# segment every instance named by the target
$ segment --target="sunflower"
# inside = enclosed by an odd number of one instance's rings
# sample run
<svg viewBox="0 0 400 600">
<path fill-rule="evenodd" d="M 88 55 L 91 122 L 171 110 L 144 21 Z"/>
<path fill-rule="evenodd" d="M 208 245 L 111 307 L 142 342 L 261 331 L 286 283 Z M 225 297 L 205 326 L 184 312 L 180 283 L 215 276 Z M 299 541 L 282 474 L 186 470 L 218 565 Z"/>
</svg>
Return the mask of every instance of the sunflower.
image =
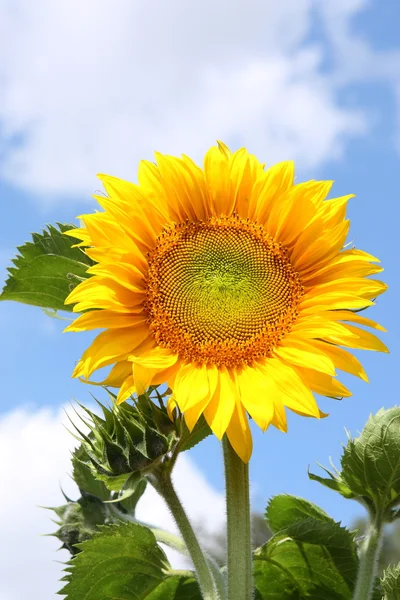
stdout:
<svg viewBox="0 0 400 600">
<path fill-rule="evenodd" d="M 177 405 L 191 430 L 202 414 L 219 440 L 226 433 L 235 451 L 247 463 L 253 448 L 248 416 L 264 431 L 271 424 L 286 432 L 285 406 L 302 416 L 323 417 L 312 392 L 334 398 L 352 395 L 336 378 L 336 368 L 367 380 L 364 368 L 346 348 L 388 351 L 382 342 L 362 326 L 384 331 L 378 324 L 360 314 L 387 285 L 369 277 L 382 271 L 378 259 L 358 249 L 344 246 L 350 223 L 345 217 L 347 203 L 352 195 L 326 200 L 332 181 L 312 181 L 294 185 L 294 164 L 288 160 L 267 169 L 243 148 L 234 153 L 221 143 L 207 151 L 202 169 L 186 156 L 179 158 L 156 154 L 156 163 L 140 162 L 137 184 L 100 174 L 107 196 L 95 196 L 104 211 L 81 216 L 84 226 L 70 231 L 96 264 L 88 269 L 92 276 L 77 286 L 65 301 L 75 304 L 73 311 L 84 312 L 66 329 L 72 331 L 103 329 L 78 362 L 73 375 L 87 381 L 98 368 L 114 365 L 102 384 L 119 388 L 118 403 L 155 385 L 166 383 L 173 392 L 168 404 L 171 412 Z"/>
</svg>

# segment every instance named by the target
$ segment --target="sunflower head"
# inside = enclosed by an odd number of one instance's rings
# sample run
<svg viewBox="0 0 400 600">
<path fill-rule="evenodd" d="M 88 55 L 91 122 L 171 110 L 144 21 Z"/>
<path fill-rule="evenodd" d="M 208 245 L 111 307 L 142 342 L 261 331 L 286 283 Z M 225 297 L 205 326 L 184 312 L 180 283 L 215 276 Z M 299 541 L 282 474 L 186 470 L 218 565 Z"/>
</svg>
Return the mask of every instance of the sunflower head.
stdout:
<svg viewBox="0 0 400 600">
<path fill-rule="evenodd" d="M 173 391 L 170 408 L 177 406 L 184 415 L 187 426 L 192 430 L 202 414 L 219 439 L 226 433 L 241 459 L 249 461 L 252 445 L 248 416 L 264 430 L 271 424 L 286 432 L 285 406 L 300 415 L 322 417 L 313 393 L 331 397 L 350 396 L 349 390 L 335 378 L 337 369 L 368 379 L 361 365 L 348 348 L 386 351 L 385 345 L 366 328 L 384 329 L 361 314 L 387 286 L 371 277 L 382 270 L 377 259 L 363 251 L 344 246 L 349 228 L 345 207 L 352 195 L 326 200 L 332 181 L 312 181 L 294 185 L 294 163 L 283 162 L 267 169 L 244 149 L 233 153 L 222 143 L 206 152 L 203 170 L 185 156 L 178 158 L 156 154 L 157 163 L 141 162 L 137 185 L 101 174 L 107 196 L 96 197 L 104 212 L 81 216 L 84 226 L 70 232 L 96 263 L 89 271 L 92 277 L 77 286 L 67 298 L 76 312 L 87 311 L 66 329 L 73 331 L 103 328 L 77 365 L 73 375 L 88 381 L 93 372 L 102 367 L 114 365 L 103 384 L 119 388 L 117 403 L 121 403 L 133 393 L 141 394 L 150 386 L 166 383 Z"/>
</svg>

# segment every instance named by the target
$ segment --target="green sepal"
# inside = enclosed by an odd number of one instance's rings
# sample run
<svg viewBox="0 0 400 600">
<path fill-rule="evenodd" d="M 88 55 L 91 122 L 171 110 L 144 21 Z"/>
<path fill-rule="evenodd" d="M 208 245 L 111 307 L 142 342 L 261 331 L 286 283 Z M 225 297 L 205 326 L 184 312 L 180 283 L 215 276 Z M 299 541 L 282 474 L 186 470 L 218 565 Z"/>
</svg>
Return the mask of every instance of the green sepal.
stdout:
<svg viewBox="0 0 400 600">
<path fill-rule="evenodd" d="M 381 579 L 381 586 L 384 593 L 384 597 L 383 600 L 400 600 L 400 563 L 395 566 L 390 566 L 385 570 Z"/>
<path fill-rule="evenodd" d="M 121 475 L 113 476 L 103 475 L 98 470 L 95 474 L 96 478 L 103 482 L 109 491 L 114 492 L 118 492 L 122 490 L 125 486 L 131 474 L 129 473 Z"/>
<path fill-rule="evenodd" d="M 115 503 L 124 501 L 133 496 L 136 490 L 138 485 L 142 478 L 140 473 L 132 473 L 126 480 L 124 484 L 119 488 L 117 497 L 106 501 L 106 503 Z"/>
<path fill-rule="evenodd" d="M 119 500 L 120 504 L 119 508 L 124 512 L 128 513 L 132 519 L 135 517 L 136 508 L 138 503 L 140 499 L 143 495 L 146 489 L 147 485 L 147 479 L 140 479 L 137 484 L 132 494 L 125 498 Z"/>
<path fill-rule="evenodd" d="M 312 473 L 309 470 L 308 475 L 311 480 L 316 481 L 320 483 L 324 486 L 332 490 L 337 492 L 347 499 L 354 499 L 355 495 L 345 483 L 334 474 L 326 469 L 324 469 L 330 476 L 330 478 L 325 478 Z"/>
<path fill-rule="evenodd" d="M 93 474 L 89 466 L 82 461 L 86 454 L 82 446 L 81 446 L 75 450 L 72 457 L 73 473 L 72 477 L 79 488 L 87 493 L 97 497 L 98 498 L 103 501 L 108 500 L 110 496 L 110 493 L 104 482 L 96 478 Z"/>
<path fill-rule="evenodd" d="M 17 248 L 19 254 L 12 260 L 13 266 L 8 268 L 9 275 L 0 296 L 0 300 L 11 300 L 42 307 L 47 309 L 72 311 L 72 306 L 64 304 L 65 300 L 74 287 L 83 280 L 90 276 L 87 272 L 88 267 L 94 263 L 81 249 L 71 247 L 80 241 L 63 233 L 75 227 L 69 224 L 57 224 L 57 226 L 50 225 L 40 233 L 32 234 L 32 242 L 28 242 Z"/>
</svg>

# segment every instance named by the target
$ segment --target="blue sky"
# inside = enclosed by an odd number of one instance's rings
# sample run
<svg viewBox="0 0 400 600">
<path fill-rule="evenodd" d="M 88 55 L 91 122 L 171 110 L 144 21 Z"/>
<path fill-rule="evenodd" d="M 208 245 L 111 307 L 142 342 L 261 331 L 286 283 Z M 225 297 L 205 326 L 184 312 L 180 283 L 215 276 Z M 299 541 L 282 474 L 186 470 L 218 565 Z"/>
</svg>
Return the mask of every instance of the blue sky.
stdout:
<svg viewBox="0 0 400 600">
<path fill-rule="evenodd" d="M 262 511 L 270 495 L 286 492 L 303 496 L 321 505 L 335 518 L 349 524 L 363 509 L 308 481 L 307 468 L 317 460 L 326 466 L 330 455 L 337 464 L 345 427 L 355 434 L 360 430 L 371 412 L 398 402 L 396 379 L 399 364 L 400 336 L 397 310 L 399 293 L 398 260 L 398 176 L 400 152 L 400 43 L 396 24 L 400 18 L 400 4 L 395 0 L 385 2 L 288 0 L 279 7 L 274 2 L 240 2 L 231 9 L 225 1 L 192 3 L 196 14 L 192 21 L 182 1 L 171 1 L 171 14 L 164 14 L 161 1 L 151 3 L 155 18 L 147 8 L 121 0 L 114 11 L 108 1 L 88 2 L 84 9 L 72 2 L 56 6 L 44 0 L 34 4 L 21 0 L 13 4 L 0 1 L 0 22 L 6 23 L 2 43 L 8 52 L 0 52 L 0 189 L 3 211 L 0 244 L 0 264 L 4 271 L 17 246 L 46 223 L 69 221 L 95 207 L 92 195 L 99 187 L 94 176 L 100 171 L 135 180 L 138 159 L 151 157 L 152 151 L 190 154 L 199 161 L 209 145 L 221 138 L 234 148 L 244 145 L 267 162 L 295 158 L 298 181 L 310 178 L 335 179 L 334 195 L 356 193 L 348 208 L 351 224 L 349 241 L 381 259 L 389 289 L 368 313 L 390 331 L 382 336 L 391 354 L 359 353 L 370 379 L 369 385 L 350 377 L 342 377 L 354 396 L 339 402 L 321 398 L 320 406 L 330 416 L 322 422 L 290 415 L 288 435 L 270 429 L 264 435 L 254 429 L 255 450 L 251 461 L 253 508 Z M 88 334 L 61 334 L 65 322 L 46 317 L 39 309 L 7 302 L 0 305 L 2 392 L 0 399 L 0 448 L 2 422 L 20 407 L 28 421 L 44 407 L 50 407 L 54 415 L 73 398 L 89 404 L 91 389 L 70 378 L 73 366 L 92 336 Z M 211 488 L 223 492 L 223 482 L 219 443 L 211 437 L 191 452 L 191 459 L 204 474 Z M 26 489 L 25 502 L 48 504 L 44 492 L 32 499 Z M 0 459 L 9 487 L 14 483 L 4 455 Z M 10 600 L 23 598 L 14 590 Z M 54 428 L 62 427 L 54 416 Z"/>
</svg>

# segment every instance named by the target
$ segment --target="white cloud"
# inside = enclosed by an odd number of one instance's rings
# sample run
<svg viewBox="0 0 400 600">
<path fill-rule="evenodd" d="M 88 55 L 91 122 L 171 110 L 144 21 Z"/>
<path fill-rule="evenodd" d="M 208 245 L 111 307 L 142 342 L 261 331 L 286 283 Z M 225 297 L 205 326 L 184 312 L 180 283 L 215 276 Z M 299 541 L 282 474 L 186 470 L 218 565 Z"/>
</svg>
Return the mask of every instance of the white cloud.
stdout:
<svg viewBox="0 0 400 600">
<path fill-rule="evenodd" d="M 364 7 L 365 2 L 326 0 L 321 3 L 310 0 L 248 0 L 189 3 L 184 0 L 137 2 L 129 0 L 62 0 L 55 2 L 48 0 L 4 0 L 0 5 L 0 118 L 3 140 L 0 148 L 3 158 L 0 174 L 7 181 L 52 200 L 74 194 L 85 199 L 98 185 L 93 175 L 101 170 L 134 180 L 138 159 L 151 157 L 154 149 L 171 153 L 188 153 L 200 160 L 205 149 L 219 137 L 237 146 L 244 144 L 268 162 L 291 156 L 304 168 L 317 166 L 328 159 L 340 157 L 348 140 L 367 131 L 366 119 L 360 110 L 342 106 L 338 100 L 341 82 L 336 73 L 327 75 L 322 68 L 324 43 L 308 43 L 316 8 L 320 12 L 332 41 L 336 23 L 342 44 L 348 44 L 352 34 L 348 29 L 351 17 Z M 357 56 L 370 49 L 366 41 Z M 346 58 L 348 63 L 355 64 L 350 53 Z"/>
<path fill-rule="evenodd" d="M 60 545 L 57 539 L 50 537 L 40 537 L 43 533 L 55 531 L 56 527 L 50 520 L 54 515 L 39 506 L 57 506 L 64 503 L 59 484 L 70 497 L 77 498 L 77 489 L 68 474 L 70 470 L 70 451 L 74 446 L 74 441 L 63 425 L 68 422 L 63 410 L 42 409 L 18 409 L 0 416 L 0 479 L 2 486 L 2 493 L 0 517 L 0 538 L 3 542 L 2 573 L 0 580 L 0 600 L 50 600 L 61 587 L 58 581 L 61 575 L 63 561 L 68 560 L 69 554 L 65 551 L 55 552 Z M 207 534 L 221 529 L 224 521 L 224 498 L 209 486 L 205 478 L 187 456 L 182 456 L 176 467 L 175 481 L 178 492 L 194 523 L 200 523 Z M 167 508 L 154 491 L 150 489 L 138 507 L 138 518 L 173 531 L 177 531 Z"/>
<path fill-rule="evenodd" d="M 354 84 L 364 80 L 383 80 L 394 86 L 398 83 L 400 76 L 400 47 L 390 50 L 378 50 L 373 48 L 366 37 L 355 32 L 353 26 L 353 19 L 359 13 L 372 8 L 373 2 L 366 0 L 332 0 L 328 1 L 319 1 L 318 6 L 321 13 L 324 30 L 332 47 L 332 53 L 334 65 L 334 74 L 333 79 L 336 85 L 350 83 Z"/>
</svg>

